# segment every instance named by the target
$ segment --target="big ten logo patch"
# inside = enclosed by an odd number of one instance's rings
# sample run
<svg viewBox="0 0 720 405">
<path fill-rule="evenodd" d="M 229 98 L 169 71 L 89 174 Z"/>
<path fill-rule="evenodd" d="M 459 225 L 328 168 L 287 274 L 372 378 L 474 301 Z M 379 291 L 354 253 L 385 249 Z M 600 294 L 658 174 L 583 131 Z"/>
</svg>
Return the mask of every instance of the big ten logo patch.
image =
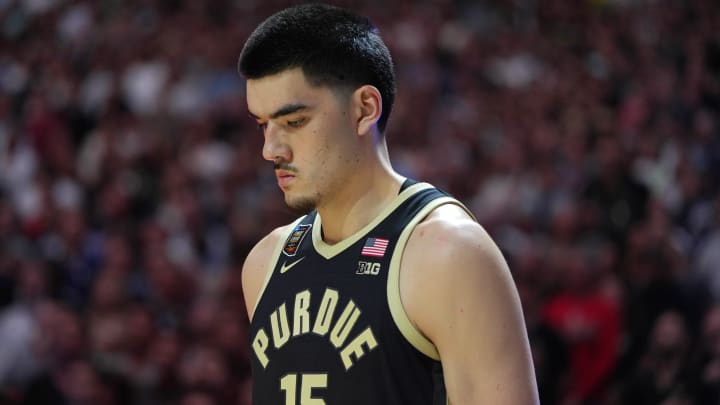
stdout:
<svg viewBox="0 0 720 405">
<path fill-rule="evenodd" d="M 363 275 L 378 275 L 380 271 L 381 267 L 380 263 L 360 261 L 359 260 L 357 269 L 356 274 Z"/>
</svg>

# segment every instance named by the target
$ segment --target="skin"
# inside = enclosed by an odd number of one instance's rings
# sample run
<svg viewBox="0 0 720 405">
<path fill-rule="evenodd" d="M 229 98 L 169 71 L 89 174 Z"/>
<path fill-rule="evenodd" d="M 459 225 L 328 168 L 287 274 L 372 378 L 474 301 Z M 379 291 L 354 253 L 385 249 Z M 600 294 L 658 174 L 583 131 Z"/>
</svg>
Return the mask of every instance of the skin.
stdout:
<svg viewBox="0 0 720 405">
<path fill-rule="evenodd" d="M 400 267 L 400 293 L 404 308 L 416 328 L 435 344 L 441 357 L 450 404 L 492 404 L 523 405 L 539 403 L 529 346 L 519 298 L 508 268 L 498 248 L 483 228 L 456 205 L 444 205 L 434 210 L 412 232 Z M 289 206 L 299 208 L 316 207 L 322 219 L 324 241 L 331 244 L 345 239 L 374 219 L 397 194 L 404 178 L 392 170 L 384 139 L 376 128 L 382 105 L 380 92 L 369 84 L 347 92 L 311 86 L 298 68 L 247 82 L 248 109 L 262 129 L 264 138 L 263 157 L 276 164 L 279 183 Z M 291 229 L 287 226 L 272 231 L 252 249 L 243 267 L 243 286 L 248 314 L 251 320 L 255 304 L 269 268 L 268 258 Z"/>
</svg>

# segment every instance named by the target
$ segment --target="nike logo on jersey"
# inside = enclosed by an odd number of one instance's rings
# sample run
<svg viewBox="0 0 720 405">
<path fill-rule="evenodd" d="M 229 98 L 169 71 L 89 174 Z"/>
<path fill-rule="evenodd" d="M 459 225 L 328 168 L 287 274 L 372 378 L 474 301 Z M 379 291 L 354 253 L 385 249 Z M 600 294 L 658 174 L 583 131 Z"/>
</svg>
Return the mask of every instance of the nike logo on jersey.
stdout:
<svg viewBox="0 0 720 405">
<path fill-rule="evenodd" d="M 288 264 L 286 260 L 281 266 L 280 271 L 281 274 L 283 274 L 288 271 L 293 267 L 303 260 L 306 257 L 303 257 L 294 261 L 289 264 Z"/>
</svg>

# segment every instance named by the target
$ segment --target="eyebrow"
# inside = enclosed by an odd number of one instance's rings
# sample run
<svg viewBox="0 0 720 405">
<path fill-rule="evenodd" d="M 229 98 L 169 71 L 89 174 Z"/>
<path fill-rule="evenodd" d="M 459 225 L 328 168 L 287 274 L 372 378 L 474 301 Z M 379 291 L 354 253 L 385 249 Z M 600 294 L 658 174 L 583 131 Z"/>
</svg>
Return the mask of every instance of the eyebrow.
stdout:
<svg viewBox="0 0 720 405">
<path fill-rule="evenodd" d="M 283 116 L 292 114 L 294 113 L 308 108 L 306 105 L 297 103 L 299 104 L 289 104 L 284 106 L 280 108 L 270 115 L 270 119 L 276 119 Z M 250 112 L 249 111 L 250 116 L 257 120 L 261 118 Z"/>
</svg>

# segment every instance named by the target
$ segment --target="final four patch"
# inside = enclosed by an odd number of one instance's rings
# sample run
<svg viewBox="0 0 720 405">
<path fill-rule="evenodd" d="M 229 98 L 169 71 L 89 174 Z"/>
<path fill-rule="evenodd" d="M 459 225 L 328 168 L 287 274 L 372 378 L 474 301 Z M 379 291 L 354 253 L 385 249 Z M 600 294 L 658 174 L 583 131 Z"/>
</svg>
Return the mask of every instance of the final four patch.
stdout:
<svg viewBox="0 0 720 405">
<path fill-rule="evenodd" d="M 308 232 L 312 226 L 312 224 L 299 224 L 288 238 L 283 249 L 284 254 L 291 257 L 296 255 L 297 249 Z"/>
</svg>

